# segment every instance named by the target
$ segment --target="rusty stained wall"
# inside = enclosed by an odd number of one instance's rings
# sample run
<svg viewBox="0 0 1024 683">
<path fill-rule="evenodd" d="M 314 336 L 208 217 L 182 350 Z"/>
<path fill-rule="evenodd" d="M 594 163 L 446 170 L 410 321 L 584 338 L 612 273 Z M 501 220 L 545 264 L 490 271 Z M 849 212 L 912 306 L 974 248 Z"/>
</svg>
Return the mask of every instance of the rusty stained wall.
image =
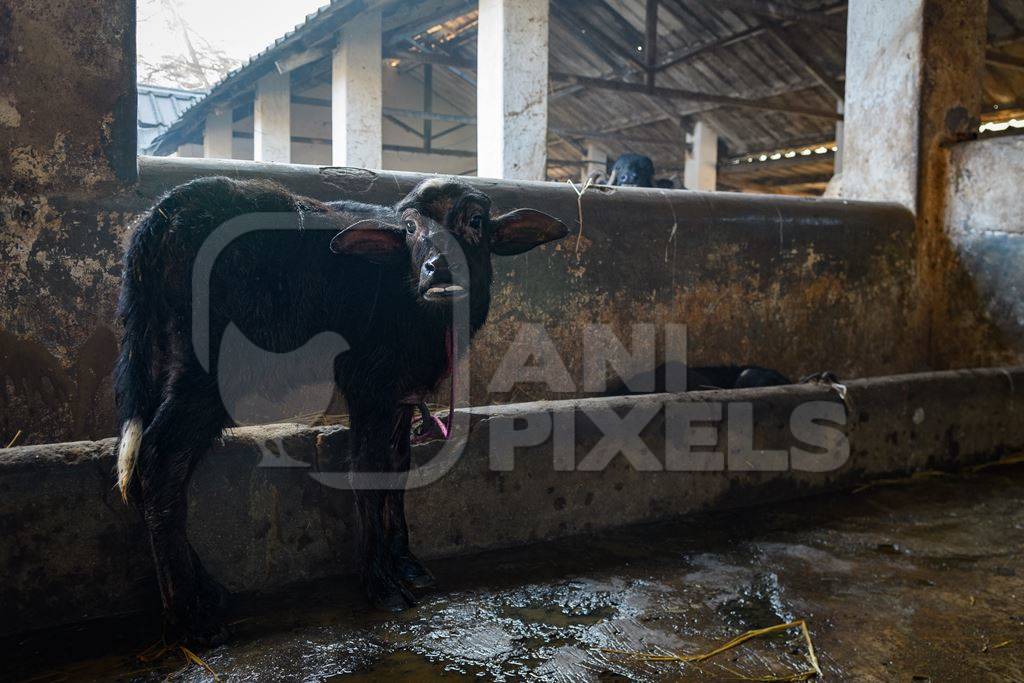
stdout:
<svg viewBox="0 0 1024 683">
<path fill-rule="evenodd" d="M 1024 198 L 1020 191 L 1020 180 L 1024 175 L 1024 136 L 1014 135 L 960 143 L 952 147 L 949 163 L 948 203 L 946 220 L 959 276 L 964 283 L 957 285 L 977 298 L 981 306 L 976 315 L 977 321 L 968 320 L 998 338 L 1002 344 L 1003 355 L 995 357 L 995 362 L 1010 364 L 1024 359 Z M 983 362 L 992 362 L 991 357 L 979 359 Z"/>
<path fill-rule="evenodd" d="M 1024 277 L 1020 260 L 1004 259 L 998 264 L 979 259 L 963 246 L 963 226 L 951 219 L 957 204 L 980 192 L 985 185 L 1010 182 L 1012 189 L 992 198 L 1008 209 L 1019 204 L 1016 182 L 980 171 L 970 178 L 964 175 L 954 154 L 957 142 L 974 137 L 978 128 L 982 95 L 981 88 L 985 59 L 988 3 L 984 0 L 927 0 L 924 4 L 922 31 L 923 74 L 921 94 L 917 213 L 918 235 L 917 279 L 929 302 L 929 359 L 934 368 L 957 368 L 1015 364 L 1024 360 L 1024 350 L 1019 331 L 992 316 L 993 300 L 989 285 L 994 269 L 1000 269 L 1008 283 L 1019 283 Z M 1013 225 L 1001 222 L 988 225 L 989 230 L 1012 231 Z"/>
<path fill-rule="evenodd" d="M 647 207 L 598 193 L 584 197 L 584 233 L 577 252 L 574 234 L 548 252 L 527 256 L 519 262 L 496 259 L 495 304 L 488 325 L 478 334 L 473 357 L 473 399 L 476 404 L 567 397 L 540 385 L 520 384 L 509 394 L 488 393 L 486 383 L 494 374 L 505 350 L 523 323 L 541 323 L 554 342 L 577 388 L 582 390 L 584 329 L 594 323 L 608 324 L 628 348 L 635 323 L 686 324 L 688 360 L 693 365 L 756 364 L 772 367 L 793 378 L 823 370 L 859 377 L 922 369 L 926 364 L 919 330 L 908 324 L 914 307 L 910 297 L 912 221 L 893 206 L 870 218 L 863 216 L 836 224 L 800 199 L 776 215 L 773 207 L 759 207 L 747 197 L 729 207 L 729 195 L 700 197 L 691 193 L 668 192 Z M 811 209 L 801 218 L 798 207 Z M 660 338 L 658 360 L 663 360 Z"/>
<path fill-rule="evenodd" d="M 4 446 L 18 429 L 24 429 L 29 440 L 109 435 L 112 409 L 108 380 L 114 349 L 113 304 L 117 290 L 121 239 L 135 211 L 122 201 L 135 170 L 134 130 L 135 20 L 133 0 L 93 1 L 64 0 L 0 0 L 0 267 L 3 285 L 0 301 L 0 435 Z"/>
<path fill-rule="evenodd" d="M 981 105 L 988 4 L 985 0 L 907 0 L 898 3 L 860 2 L 851 5 L 847 55 L 847 88 L 843 175 L 832 194 L 858 199 L 899 201 L 917 213 L 915 293 L 920 319 L 911 323 L 928 330 L 927 357 L 933 368 L 958 368 L 1020 363 L 1024 358 L 1024 346 L 1013 328 L 992 319 L 991 308 L 1002 306 L 989 294 L 996 268 L 1005 282 L 1021 282 L 1024 268 L 1008 269 L 1010 261 L 995 258 L 1002 247 L 994 241 L 966 248 L 956 219 L 948 218 L 963 193 L 979 195 L 985 185 L 1003 182 L 1000 178 L 977 173 L 970 177 L 950 163 L 950 154 L 955 144 L 976 134 Z M 1010 190 L 990 198 L 1010 211 L 1019 203 Z M 1009 230 L 1003 221 L 987 228 Z"/>
</svg>

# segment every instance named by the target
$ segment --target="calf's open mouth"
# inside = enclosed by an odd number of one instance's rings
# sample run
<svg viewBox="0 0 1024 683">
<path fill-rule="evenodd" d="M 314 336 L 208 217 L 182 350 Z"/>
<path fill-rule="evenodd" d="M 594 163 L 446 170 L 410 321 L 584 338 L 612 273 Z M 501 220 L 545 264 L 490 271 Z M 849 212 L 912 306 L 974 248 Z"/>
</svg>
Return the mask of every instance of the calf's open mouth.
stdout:
<svg viewBox="0 0 1024 683">
<path fill-rule="evenodd" d="M 468 295 L 468 293 L 465 288 L 459 285 L 452 284 L 433 286 L 426 290 L 423 295 L 424 299 L 431 301 L 452 301 L 461 299 Z"/>
</svg>

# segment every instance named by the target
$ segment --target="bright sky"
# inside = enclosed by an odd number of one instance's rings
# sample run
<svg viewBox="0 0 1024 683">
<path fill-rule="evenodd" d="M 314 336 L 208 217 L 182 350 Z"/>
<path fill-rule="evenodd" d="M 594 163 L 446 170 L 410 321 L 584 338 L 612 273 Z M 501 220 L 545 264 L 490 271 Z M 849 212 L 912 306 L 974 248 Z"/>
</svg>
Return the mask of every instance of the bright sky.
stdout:
<svg viewBox="0 0 1024 683">
<path fill-rule="evenodd" d="M 270 45 L 274 40 L 304 21 L 306 15 L 327 4 L 330 0 L 138 0 L 137 13 L 137 50 L 140 63 L 156 64 L 168 56 L 188 57 L 188 49 L 181 22 L 188 27 L 189 37 L 195 49 L 202 51 L 207 45 L 238 61 L 243 61 Z M 182 84 L 165 80 L 153 84 L 174 86 Z M 145 77 L 146 70 L 140 67 L 140 81 Z"/>
</svg>

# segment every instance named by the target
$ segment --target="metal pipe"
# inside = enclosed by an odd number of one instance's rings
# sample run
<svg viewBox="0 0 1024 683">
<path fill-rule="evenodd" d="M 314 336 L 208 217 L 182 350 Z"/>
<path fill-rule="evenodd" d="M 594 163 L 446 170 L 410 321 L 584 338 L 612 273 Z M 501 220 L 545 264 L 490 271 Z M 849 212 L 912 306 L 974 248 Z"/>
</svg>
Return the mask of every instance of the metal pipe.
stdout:
<svg viewBox="0 0 1024 683">
<path fill-rule="evenodd" d="M 637 135 L 625 135 L 600 131 L 549 126 L 549 133 L 566 137 L 605 139 L 629 143 L 642 143 L 664 145 L 678 145 L 678 141 L 661 137 Z M 468 115 L 450 114 L 444 114 L 428 111 L 389 107 L 385 107 L 382 109 L 384 116 L 402 117 L 420 120 L 444 121 L 469 125 L 476 125 L 476 117 Z"/>
<path fill-rule="evenodd" d="M 908 210 L 896 204 L 830 199 L 808 199 L 776 196 L 668 191 L 649 188 L 605 188 L 586 193 L 583 207 L 591 214 L 586 226 L 590 237 L 615 234 L 624 225 L 634 225 L 642 215 L 644 224 L 677 226 L 677 236 L 685 233 L 701 240 L 745 245 L 752 255 L 760 248 L 771 250 L 773 262 L 779 253 L 779 230 L 783 232 L 782 245 L 809 239 L 823 260 L 830 260 L 836 276 L 847 268 L 859 269 L 876 244 L 913 239 L 914 217 Z M 220 175 L 243 178 L 271 178 L 302 194 L 323 199 L 334 199 L 340 196 L 360 197 L 363 201 L 391 203 L 400 198 L 428 174 L 225 160 L 140 156 L 139 161 L 140 176 L 138 194 L 154 199 L 170 188 L 201 176 Z M 467 182 L 487 192 L 498 205 L 518 205 L 528 199 L 532 205 L 562 218 L 568 224 L 577 225 L 578 205 L 576 191 L 562 183 L 465 178 Z M 699 260 L 689 263 L 694 269 L 711 271 L 713 267 Z M 461 156 L 475 156 L 475 152 L 458 150 Z"/>
<path fill-rule="evenodd" d="M 440 148 L 418 147 L 402 145 L 385 144 L 381 146 L 384 151 L 390 151 L 403 153 L 430 154 L 441 156 L 455 157 L 474 158 L 477 156 L 475 151 Z"/>
</svg>

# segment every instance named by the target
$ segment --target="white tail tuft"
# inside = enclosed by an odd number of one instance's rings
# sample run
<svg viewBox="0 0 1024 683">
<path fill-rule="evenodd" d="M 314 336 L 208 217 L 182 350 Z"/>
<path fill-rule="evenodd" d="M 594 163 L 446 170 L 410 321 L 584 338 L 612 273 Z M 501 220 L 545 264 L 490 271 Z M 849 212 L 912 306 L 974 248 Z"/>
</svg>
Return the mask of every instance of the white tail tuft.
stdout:
<svg viewBox="0 0 1024 683">
<path fill-rule="evenodd" d="M 122 499 L 127 503 L 127 489 L 134 471 L 136 463 L 142 435 L 142 424 L 140 418 L 133 418 L 125 426 L 122 431 L 119 443 L 117 461 L 118 487 L 121 491 Z"/>
</svg>

